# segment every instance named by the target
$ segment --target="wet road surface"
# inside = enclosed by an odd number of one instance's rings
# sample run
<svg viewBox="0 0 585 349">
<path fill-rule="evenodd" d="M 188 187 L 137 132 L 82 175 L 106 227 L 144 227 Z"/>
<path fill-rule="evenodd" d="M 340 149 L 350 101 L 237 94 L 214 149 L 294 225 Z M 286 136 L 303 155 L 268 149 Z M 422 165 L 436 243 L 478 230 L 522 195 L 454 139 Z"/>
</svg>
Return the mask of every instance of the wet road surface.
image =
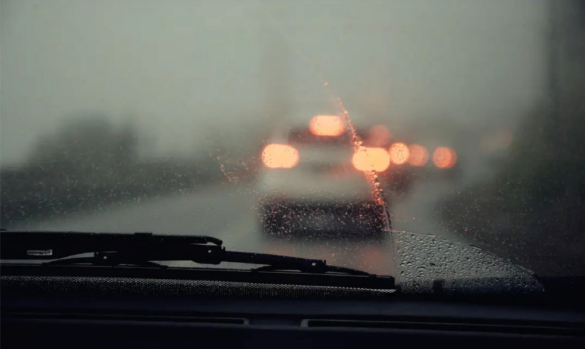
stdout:
<svg viewBox="0 0 585 349">
<path fill-rule="evenodd" d="M 16 227 L 14 229 L 111 232 L 151 232 L 165 234 L 183 234 L 208 235 L 222 239 L 227 249 L 254 252 L 276 253 L 301 257 L 326 259 L 328 263 L 356 268 L 379 274 L 394 274 L 393 247 L 390 239 L 365 239 L 358 236 L 339 236 L 327 238 L 321 238 L 315 235 L 299 236 L 286 236 L 282 238 L 268 238 L 262 232 L 257 211 L 258 197 L 254 189 L 254 183 L 246 184 L 224 184 L 128 204 L 120 204 L 103 209 Z M 436 202 L 445 194 L 454 190 L 450 186 L 437 183 L 421 183 L 414 187 L 410 194 L 402 198 L 393 198 L 391 203 L 392 227 L 393 231 L 408 231 L 422 234 L 437 235 L 453 241 L 462 241 L 461 238 L 441 229 L 436 216 Z"/>
</svg>

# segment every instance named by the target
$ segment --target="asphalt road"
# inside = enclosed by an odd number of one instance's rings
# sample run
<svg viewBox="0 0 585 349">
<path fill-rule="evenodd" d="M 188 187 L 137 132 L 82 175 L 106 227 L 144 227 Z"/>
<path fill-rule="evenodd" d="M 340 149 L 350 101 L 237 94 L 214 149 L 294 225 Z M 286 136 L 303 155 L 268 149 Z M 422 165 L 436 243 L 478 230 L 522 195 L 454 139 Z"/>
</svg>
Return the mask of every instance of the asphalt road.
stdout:
<svg viewBox="0 0 585 349">
<path fill-rule="evenodd" d="M 268 239 L 262 234 L 257 211 L 258 196 L 254 189 L 254 183 L 242 184 L 229 183 L 173 195 L 130 204 L 112 206 L 102 209 L 16 227 L 13 230 L 31 229 L 36 230 L 118 232 L 150 232 L 168 234 L 192 234 L 213 236 L 223 240 L 227 249 L 236 250 L 284 254 L 301 257 L 327 259 L 327 263 L 362 269 L 379 274 L 393 274 L 395 270 L 391 239 L 371 241 L 354 237 L 341 236 L 325 239 L 316 236 L 294 237 L 286 237 L 282 239 Z M 435 216 L 437 199 L 454 190 L 453 185 L 446 183 L 418 183 L 409 194 L 402 198 L 393 197 L 391 206 L 392 224 L 393 231 L 404 231 L 441 236 L 454 241 L 462 241 L 460 237 L 455 236 L 441 228 Z"/>
</svg>

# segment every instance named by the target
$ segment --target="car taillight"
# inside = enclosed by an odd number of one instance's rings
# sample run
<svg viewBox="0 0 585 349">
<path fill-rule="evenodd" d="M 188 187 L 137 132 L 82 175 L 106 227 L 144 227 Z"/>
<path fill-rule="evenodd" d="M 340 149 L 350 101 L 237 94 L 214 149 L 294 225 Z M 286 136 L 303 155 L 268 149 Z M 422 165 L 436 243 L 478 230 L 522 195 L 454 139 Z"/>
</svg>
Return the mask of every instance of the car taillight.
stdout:
<svg viewBox="0 0 585 349">
<path fill-rule="evenodd" d="M 410 151 L 407 145 L 403 143 L 393 143 L 388 151 L 391 159 L 392 163 L 399 165 L 405 164 L 409 159 L 410 153 Z"/>
<path fill-rule="evenodd" d="M 376 125 L 371 128 L 369 134 L 369 142 L 372 146 L 379 147 L 384 147 L 389 143 L 392 136 L 388 128 L 382 125 Z"/>
<path fill-rule="evenodd" d="M 389 154 L 385 149 L 381 148 L 370 148 L 361 146 L 354 154 L 352 160 L 353 165 L 357 170 L 362 171 L 370 171 L 374 170 L 380 172 L 385 171 L 390 165 L 390 158 Z"/>
<path fill-rule="evenodd" d="M 263 149 L 261 157 L 263 162 L 266 167 L 275 169 L 276 168 L 282 168 L 289 169 L 294 167 L 298 164 L 299 160 L 299 155 L 298 150 L 293 147 L 289 145 L 277 144 L 269 144 Z"/>
<path fill-rule="evenodd" d="M 414 144 L 409 147 L 410 152 L 409 163 L 410 165 L 418 167 L 423 166 L 427 163 L 429 158 L 429 154 L 427 148 L 421 145 L 415 144 Z"/>
<path fill-rule="evenodd" d="M 311 119 L 309 124 L 309 128 L 312 134 L 317 136 L 336 137 L 342 135 L 345 131 L 345 126 L 343 121 L 341 117 L 334 115 L 317 115 Z"/>
<path fill-rule="evenodd" d="M 433 162 L 436 167 L 443 169 L 451 168 L 455 165 L 457 161 L 457 157 L 456 153 L 452 148 L 446 147 L 437 147 L 433 154 Z"/>
</svg>

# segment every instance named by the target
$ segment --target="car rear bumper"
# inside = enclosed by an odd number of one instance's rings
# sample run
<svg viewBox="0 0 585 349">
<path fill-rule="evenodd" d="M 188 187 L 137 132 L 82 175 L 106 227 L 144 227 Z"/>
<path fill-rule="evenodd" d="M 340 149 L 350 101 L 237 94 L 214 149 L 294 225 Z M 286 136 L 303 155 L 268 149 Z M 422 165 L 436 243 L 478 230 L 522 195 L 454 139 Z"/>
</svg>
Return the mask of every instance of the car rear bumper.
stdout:
<svg viewBox="0 0 585 349">
<path fill-rule="evenodd" d="M 345 202 L 326 202 L 314 200 L 280 200 L 275 199 L 264 201 L 261 207 L 260 217 L 266 231 L 287 235 L 294 235 L 305 232 L 310 233 L 364 233 L 381 232 L 386 230 L 386 215 L 384 207 L 368 200 Z"/>
</svg>

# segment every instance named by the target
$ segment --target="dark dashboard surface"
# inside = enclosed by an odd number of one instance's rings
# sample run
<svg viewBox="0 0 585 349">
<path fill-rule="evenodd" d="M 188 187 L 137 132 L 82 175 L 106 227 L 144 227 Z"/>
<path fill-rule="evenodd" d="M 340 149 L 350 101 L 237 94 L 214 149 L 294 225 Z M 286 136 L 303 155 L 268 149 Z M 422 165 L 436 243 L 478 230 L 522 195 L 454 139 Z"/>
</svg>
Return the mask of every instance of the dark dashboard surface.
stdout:
<svg viewBox="0 0 585 349">
<path fill-rule="evenodd" d="M 45 275 L 21 275 L 3 266 L 1 279 L 2 293 L 2 347 L 58 347 L 62 348 L 145 347 L 291 347 L 387 347 L 392 344 L 413 345 L 445 344 L 458 346 L 484 344 L 496 345 L 553 344 L 560 343 L 564 346 L 585 347 L 585 316 L 582 308 L 566 306 L 544 306 L 527 302 L 498 302 L 497 298 L 467 301 L 410 296 L 399 292 L 338 286 L 283 285 L 279 288 L 272 284 L 257 282 L 247 284 L 214 280 L 184 280 L 188 285 L 152 278 L 119 278 L 95 277 L 89 282 L 77 276 Z"/>
</svg>

